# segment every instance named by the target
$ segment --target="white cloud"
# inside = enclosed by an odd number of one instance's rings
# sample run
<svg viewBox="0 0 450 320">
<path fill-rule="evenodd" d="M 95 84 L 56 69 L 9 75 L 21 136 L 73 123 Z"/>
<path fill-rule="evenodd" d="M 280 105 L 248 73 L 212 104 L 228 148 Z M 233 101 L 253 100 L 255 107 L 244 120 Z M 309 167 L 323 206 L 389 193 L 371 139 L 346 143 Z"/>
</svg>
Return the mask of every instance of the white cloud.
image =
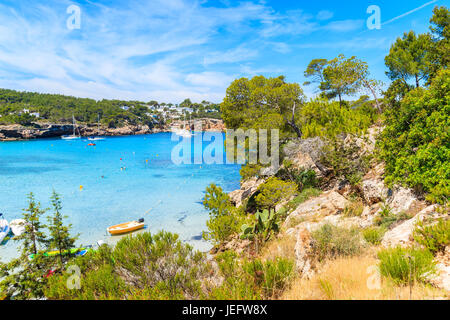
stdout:
<svg viewBox="0 0 450 320">
<path fill-rule="evenodd" d="M 328 30 L 336 32 L 345 32 L 354 31 L 360 29 L 364 26 L 364 20 L 343 20 L 339 21 L 333 21 L 328 24 L 323 29 Z"/>
<path fill-rule="evenodd" d="M 222 88 L 228 85 L 233 79 L 232 77 L 220 72 L 203 72 L 201 73 L 191 73 L 186 76 L 186 82 L 187 82 L 196 86 L 209 87 L 217 87 Z"/>
<path fill-rule="evenodd" d="M 327 20 L 331 19 L 334 15 L 334 13 L 330 11 L 326 10 L 323 10 L 319 12 L 316 17 L 319 20 Z"/>
<path fill-rule="evenodd" d="M 213 52 L 208 54 L 204 56 L 203 63 L 206 66 L 214 64 L 223 63 L 233 63 L 248 60 L 257 56 L 259 52 L 255 49 L 251 49 L 241 46 L 239 47 L 222 52 Z"/>
</svg>

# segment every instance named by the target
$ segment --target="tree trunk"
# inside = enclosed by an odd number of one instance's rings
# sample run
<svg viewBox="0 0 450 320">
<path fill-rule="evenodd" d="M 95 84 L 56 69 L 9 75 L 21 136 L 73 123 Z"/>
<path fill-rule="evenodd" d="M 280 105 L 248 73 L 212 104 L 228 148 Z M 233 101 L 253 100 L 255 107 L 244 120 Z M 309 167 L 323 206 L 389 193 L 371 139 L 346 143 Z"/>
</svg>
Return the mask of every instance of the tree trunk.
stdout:
<svg viewBox="0 0 450 320">
<path fill-rule="evenodd" d="M 289 120 L 285 118 L 286 123 L 291 127 L 292 127 L 296 134 L 298 138 L 302 138 L 302 132 L 300 128 L 295 124 L 295 114 L 296 104 L 295 101 L 292 110 L 292 116 L 291 120 Z"/>
<path fill-rule="evenodd" d="M 416 88 L 419 88 L 420 86 L 420 82 L 417 74 L 415 75 L 416 83 Z"/>
<path fill-rule="evenodd" d="M 342 108 L 342 99 L 340 91 L 338 94 L 339 102 L 340 107 Z"/>
<path fill-rule="evenodd" d="M 365 81 L 365 84 L 369 89 L 372 93 L 372 94 L 374 97 L 376 105 L 376 107 L 379 113 L 383 112 L 382 111 L 380 104 L 378 99 L 374 88 L 372 87 L 368 81 Z"/>
</svg>

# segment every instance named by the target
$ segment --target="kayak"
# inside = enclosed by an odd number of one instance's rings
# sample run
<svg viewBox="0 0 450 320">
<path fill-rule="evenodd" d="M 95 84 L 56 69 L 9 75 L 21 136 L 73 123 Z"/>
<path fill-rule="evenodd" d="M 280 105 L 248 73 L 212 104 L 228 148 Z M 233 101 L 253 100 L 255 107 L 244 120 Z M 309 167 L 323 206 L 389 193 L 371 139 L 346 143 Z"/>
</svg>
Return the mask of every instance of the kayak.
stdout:
<svg viewBox="0 0 450 320">
<path fill-rule="evenodd" d="M 2 243 L 5 238 L 9 233 L 10 232 L 10 228 L 8 223 L 6 219 L 0 219 L 0 244 Z"/>
<path fill-rule="evenodd" d="M 133 221 L 120 224 L 112 226 L 107 228 L 107 231 L 112 235 L 118 235 L 127 233 L 138 230 L 144 228 L 144 219 L 140 219 L 139 221 Z"/>
<path fill-rule="evenodd" d="M 74 248 L 69 251 L 65 250 L 62 253 L 62 255 L 67 255 L 69 252 L 69 254 L 77 256 L 78 255 L 83 255 L 87 253 L 90 249 L 86 248 Z M 54 251 L 44 252 L 43 255 L 45 257 L 55 257 L 60 255 L 59 249 Z M 33 259 L 37 256 L 34 254 L 32 254 L 28 256 L 31 261 Z"/>
<path fill-rule="evenodd" d="M 27 222 L 23 219 L 18 219 L 11 221 L 9 224 L 11 230 L 15 236 L 19 236 L 25 233 L 26 229 Z"/>
</svg>

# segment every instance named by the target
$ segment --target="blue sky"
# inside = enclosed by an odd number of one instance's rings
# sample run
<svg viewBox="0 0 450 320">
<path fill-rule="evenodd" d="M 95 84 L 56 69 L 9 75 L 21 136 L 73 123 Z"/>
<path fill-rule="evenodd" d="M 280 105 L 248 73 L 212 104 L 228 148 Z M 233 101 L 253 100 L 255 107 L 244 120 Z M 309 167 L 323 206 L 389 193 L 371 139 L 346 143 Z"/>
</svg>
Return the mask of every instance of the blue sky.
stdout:
<svg viewBox="0 0 450 320">
<path fill-rule="evenodd" d="M 221 101 L 230 82 L 239 77 L 251 77 L 255 75 L 276 76 L 284 74 L 290 82 L 304 83 L 303 71 L 313 58 L 333 58 L 340 53 L 350 56 L 355 55 L 368 63 L 373 77 L 388 83 L 385 73 L 384 58 L 393 42 L 406 31 L 427 32 L 434 5 L 449 5 L 449 0 L 408 0 L 390 1 L 384 0 L 298 1 L 168 0 L 129 1 L 113 0 L 92 1 L 38 0 L 0 0 L 0 87 L 21 90 L 65 94 L 96 99 L 113 98 L 147 101 L 151 100 L 178 103 L 188 97 L 195 101 L 209 100 L 215 102 Z M 367 30 L 366 21 L 370 15 L 366 11 L 370 5 L 379 5 L 383 27 L 379 30 Z M 66 11 L 71 4 L 81 8 L 81 29 L 69 30 L 65 23 L 70 16 Z M 304 87 L 305 93 L 312 97 L 315 91 L 313 87 Z"/>
</svg>

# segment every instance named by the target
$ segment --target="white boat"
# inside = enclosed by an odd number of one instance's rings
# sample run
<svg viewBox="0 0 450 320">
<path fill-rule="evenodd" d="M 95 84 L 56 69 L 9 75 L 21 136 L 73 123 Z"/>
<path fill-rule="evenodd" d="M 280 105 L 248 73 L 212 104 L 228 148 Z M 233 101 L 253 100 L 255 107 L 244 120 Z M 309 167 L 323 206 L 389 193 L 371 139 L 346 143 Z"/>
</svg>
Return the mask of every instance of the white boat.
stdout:
<svg viewBox="0 0 450 320">
<path fill-rule="evenodd" d="M 105 140 L 105 138 L 101 137 L 89 137 L 88 140 L 90 141 L 94 141 Z"/>
<path fill-rule="evenodd" d="M 27 222 L 23 219 L 15 219 L 17 220 L 12 220 L 9 224 L 11 230 L 15 236 L 19 236 L 26 232 L 26 228 Z"/>
<path fill-rule="evenodd" d="M 71 135 L 63 135 L 61 138 L 65 140 L 70 140 L 81 139 L 81 135 L 76 136 L 76 124 L 74 116 L 73 117 L 73 134 Z"/>
<path fill-rule="evenodd" d="M 193 135 L 190 130 L 184 129 L 185 128 L 187 127 L 186 122 L 186 117 L 184 114 L 184 118 L 183 129 L 180 128 L 175 129 L 174 132 L 176 134 L 183 137 L 192 137 Z M 189 122 L 189 126 L 190 128 L 190 124 Z"/>
<path fill-rule="evenodd" d="M 10 228 L 8 223 L 7 220 L 2 218 L 2 214 L 0 214 L 0 244 L 2 243 L 5 238 L 9 233 L 10 232 Z"/>
<path fill-rule="evenodd" d="M 88 137 L 88 140 L 91 141 L 96 141 L 105 140 L 105 138 L 104 137 L 96 136 L 91 136 L 93 137 Z M 101 132 L 100 131 L 100 118 L 98 113 L 97 133 Z"/>
</svg>

